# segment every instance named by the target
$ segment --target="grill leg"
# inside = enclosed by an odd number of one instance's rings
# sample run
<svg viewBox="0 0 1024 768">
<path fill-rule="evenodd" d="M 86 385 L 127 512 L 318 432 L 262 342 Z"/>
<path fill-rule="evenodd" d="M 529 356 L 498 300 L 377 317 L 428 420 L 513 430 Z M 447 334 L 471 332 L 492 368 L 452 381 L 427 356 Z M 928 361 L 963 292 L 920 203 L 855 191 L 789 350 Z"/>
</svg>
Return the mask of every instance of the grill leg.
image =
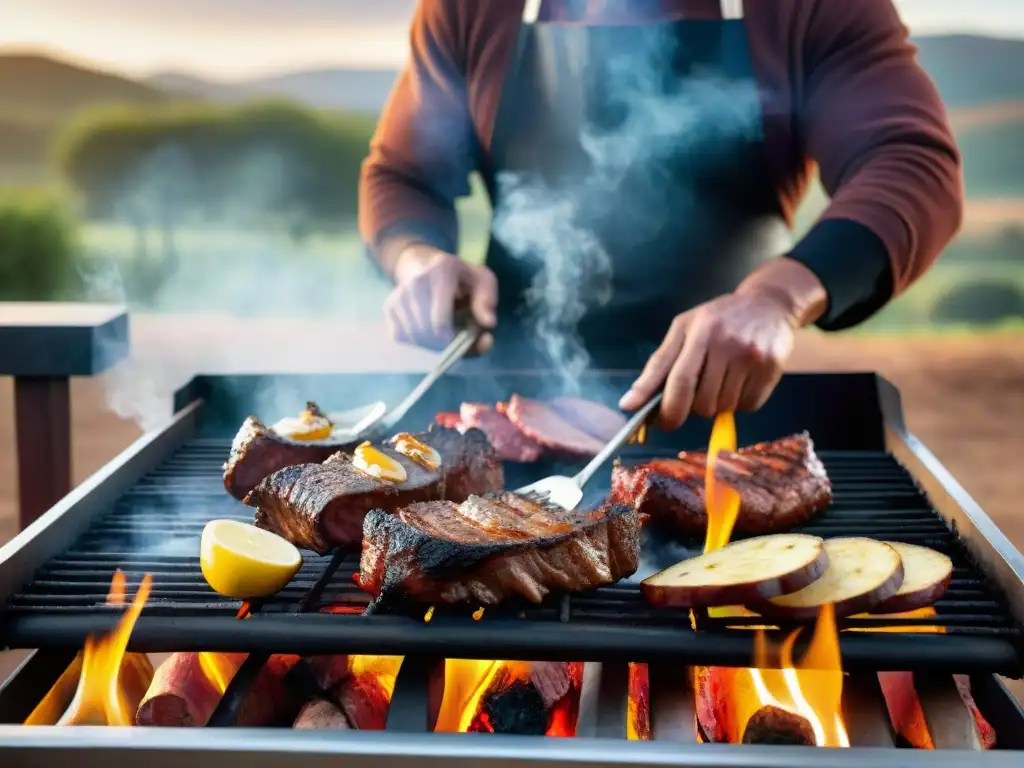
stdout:
<svg viewBox="0 0 1024 768">
<path fill-rule="evenodd" d="M 41 377 L 15 377 L 15 412 L 19 477 L 20 528 L 23 530 L 68 493 L 71 489 L 70 424 L 69 378 Z"/>
</svg>

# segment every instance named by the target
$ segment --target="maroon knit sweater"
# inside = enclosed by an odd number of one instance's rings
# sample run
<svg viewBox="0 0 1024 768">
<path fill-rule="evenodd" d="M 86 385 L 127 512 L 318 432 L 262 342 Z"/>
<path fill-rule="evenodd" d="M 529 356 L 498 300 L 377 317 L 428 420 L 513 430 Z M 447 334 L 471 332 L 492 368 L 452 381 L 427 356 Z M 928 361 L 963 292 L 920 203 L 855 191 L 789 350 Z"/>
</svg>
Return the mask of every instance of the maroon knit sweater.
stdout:
<svg viewBox="0 0 1024 768">
<path fill-rule="evenodd" d="M 829 293 L 829 309 L 818 325 L 838 329 L 863 320 L 921 276 L 960 227 L 963 202 L 961 160 L 936 88 L 916 62 L 915 50 L 891 0 L 745 0 L 745 21 L 754 69 L 763 93 L 772 94 L 764 106 L 764 134 L 780 210 L 790 220 L 807 191 L 815 166 L 832 201 L 819 222 L 790 253 L 818 274 Z M 384 111 L 362 173 L 360 189 L 360 227 L 366 241 L 378 255 L 412 237 L 453 252 L 458 238 L 454 199 L 468 193 L 467 178 L 489 149 L 501 85 L 523 11 L 524 0 L 420 0 L 412 25 L 412 52 Z M 722 18 L 719 0 L 661 0 L 657 12 L 663 18 Z M 549 18 L 560 18 L 559 0 L 543 3 Z M 605 19 L 606 23 L 630 23 L 630 19 Z"/>
</svg>

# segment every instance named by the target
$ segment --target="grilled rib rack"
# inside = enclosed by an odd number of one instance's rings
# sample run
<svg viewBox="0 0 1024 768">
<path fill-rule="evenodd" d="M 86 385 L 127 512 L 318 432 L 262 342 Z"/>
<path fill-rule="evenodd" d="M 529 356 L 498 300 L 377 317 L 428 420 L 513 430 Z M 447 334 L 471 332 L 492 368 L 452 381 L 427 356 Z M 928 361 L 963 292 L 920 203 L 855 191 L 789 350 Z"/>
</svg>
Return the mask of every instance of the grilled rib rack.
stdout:
<svg viewBox="0 0 1024 768">
<path fill-rule="evenodd" d="M 298 577 L 249 621 L 236 621 L 240 602 L 220 597 L 207 587 L 198 566 L 198 538 L 207 520 L 224 517 L 251 520 L 251 510 L 225 494 L 220 471 L 236 426 L 252 411 L 274 417 L 312 398 L 327 403 L 358 403 L 383 391 L 400 395 L 415 376 L 369 375 L 348 376 L 200 377 L 178 393 L 176 417 L 167 428 L 140 441 L 0 552 L 0 594 L 7 606 L 0 620 L 0 644 L 10 647 L 78 649 L 88 634 L 110 629 L 119 611 L 103 604 L 115 568 L 127 571 L 130 592 L 146 572 L 154 574 L 153 594 L 131 637 L 131 648 L 144 651 L 201 650 L 306 653 L 337 652 L 495 659 L 660 662 L 744 666 L 752 659 L 752 633 L 742 628 L 743 620 L 704 623 L 694 632 L 686 612 L 647 608 L 636 582 L 622 583 L 582 595 L 556 596 L 539 606 L 513 604 L 489 610 L 476 622 L 465 609 L 438 610 L 427 624 L 421 609 L 359 616 L 367 598 L 351 582 L 359 554 L 346 558 L 319 598 L 316 611 L 296 615 L 297 606 L 331 560 L 308 553 Z M 1024 559 L 929 453 L 905 429 L 896 390 L 872 374 L 788 375 L 765 410 L 738 419 L 739 438 L 744 444 L 809 430 L 834 484 L 832 506 L 799 530 L 823 536 L 861 535 L 927 545 L 951 555 L 955 564 L 952 587 L 936 606 L 936 617 L 901 620 L 899 633 L 872 631 L 893 628 L 890 619 L 858 619 L 845 622 L 841 643 L 845 668 L 1022 675 L 1021 630 Z M 551 394 L 556 382 L 540 374 L 511 374 L 495 377 L 450 374 L 409 416 L 402 429 L 424 429 L 436 411 L 456 408 L 461 401 L 496 401 L 516 392 L 529 396 Z M 676 434 L 654 434 L 647 445 L 624 450 L 624 461 L 640 461 L 706 445 L 710 423 L 695 418 Z M 583 382 L 584 395 L 608 401 L 632 380 L 632 373 L 596 376 Z M 648 535 L 645 548 L 649 568 L 686 555 L 696 541 L 669 545 Z M 570 466 L 507 465 L 507 485 L 513 488 Z M 590 501 L 608 492 L 595 481 Z"/>
</svg>

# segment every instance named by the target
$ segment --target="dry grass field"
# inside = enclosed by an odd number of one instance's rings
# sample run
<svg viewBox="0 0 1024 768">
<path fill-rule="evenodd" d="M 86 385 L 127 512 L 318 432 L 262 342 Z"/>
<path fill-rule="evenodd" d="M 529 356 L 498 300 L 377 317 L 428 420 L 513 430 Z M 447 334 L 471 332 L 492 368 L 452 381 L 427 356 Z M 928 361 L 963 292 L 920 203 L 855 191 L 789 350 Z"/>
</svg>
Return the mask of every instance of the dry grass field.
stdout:
<svg viewBox="0 0 1024 768">
<path fill-rule="evenodd" d="M 906 337 L 826 336 L 809 332 L 801 337 L 791 365 L 794 370 L 868 370 L 881 372 L 901 389 L 909 427 L 930 447 L 1020 549 L 1024 546 L 1024 474 L 1019 470 L 1024 424 L 1024 333 Z M 101 379 L 75 381 L 72 387 L 74 431 L 74 475 L 79 483 L 142 433 L 138 424 L 109 411 L 111 404 L 125 412 L 169 413 L 169 395 L 175 385 L 197 371 L 419 370 L 429 365 L 430 355 L 401 349 L 387 342 L 380 326 L 319 328 L 306 321 L 235 320 L 224 318 L 135 317 L 132 325 L 133 361 Z M 11 381 L 0 379 L 0 545 L 16 532 L 16 494 Z M 14 663 L 14 654 L 0 655 L 0 681 Z M 296 344 L 295 339 L 316 339 L 315 343 Z M 112 402 L 109 394 L 114 388 L 119 393 Z"/>
</svg>

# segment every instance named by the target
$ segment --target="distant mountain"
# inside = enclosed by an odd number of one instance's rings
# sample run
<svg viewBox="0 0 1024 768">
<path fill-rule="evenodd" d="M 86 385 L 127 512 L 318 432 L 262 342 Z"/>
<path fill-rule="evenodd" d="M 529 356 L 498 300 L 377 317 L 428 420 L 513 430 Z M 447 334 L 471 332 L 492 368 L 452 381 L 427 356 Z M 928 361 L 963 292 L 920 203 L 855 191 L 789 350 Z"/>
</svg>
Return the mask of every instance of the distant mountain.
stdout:
<svg viewBox="0 0 1024 768">
<path fill-rule="evenodd" d="M 159 104 L 180 97 L 136 80 L 87 67 L 49 56 L 20 54 L 0 54 L 0 113 L 8 113 L 50 122 L 62 120 L 85 108 L 124 103 L 141 104 Z"/>
<path fill-rule="evenodd" d="M 75 115 L 84 109 L 118 104 L 155 105 L 183 98 L 180 93 L 172 93 L 113 73 L 101 71 L 49 56 L 17 53 L 0 54 L 0 184 L 38 183 L 46 178 L 49 154 L 55 137 Z"/>
<path fill-rule="evenodd" d="M 325 108 L 366 112 L 380 112 L 398 73 L 393 69 L 357 70 L 342 68 L 322 68 L 313 70 L 303 70 L 237 83 L 220 83 L 185 73 L 163 73 L 147 79 L 149 85 L 165 90 L 171 90 L 217 100 L 234 101 L 260 96 L 281 96 Z M 927 36 L 915 38 L 920 61 L 936 81 L 948 105 L 953 109 L 1013 101 L 1024 101 L 1024 82 L 1020 74 L 1024 69 L 1024 41 L 965 35 Z"/>
<path fill-rule="evenodd" d="M 187 73 L 171 72 L 157 74 L 145 80 L 150 86 L 194 95 L 206 99 L 234 102 L 263 97 L 276 97 L 287 98 L 321 108 L 375 114 L 382 110 L 399 70 L 393 69 L 373 69 L 359 70 L 343 68 L 310 69 L 234 83 L 228 83 L 203 79 Z"/>
</svg>

